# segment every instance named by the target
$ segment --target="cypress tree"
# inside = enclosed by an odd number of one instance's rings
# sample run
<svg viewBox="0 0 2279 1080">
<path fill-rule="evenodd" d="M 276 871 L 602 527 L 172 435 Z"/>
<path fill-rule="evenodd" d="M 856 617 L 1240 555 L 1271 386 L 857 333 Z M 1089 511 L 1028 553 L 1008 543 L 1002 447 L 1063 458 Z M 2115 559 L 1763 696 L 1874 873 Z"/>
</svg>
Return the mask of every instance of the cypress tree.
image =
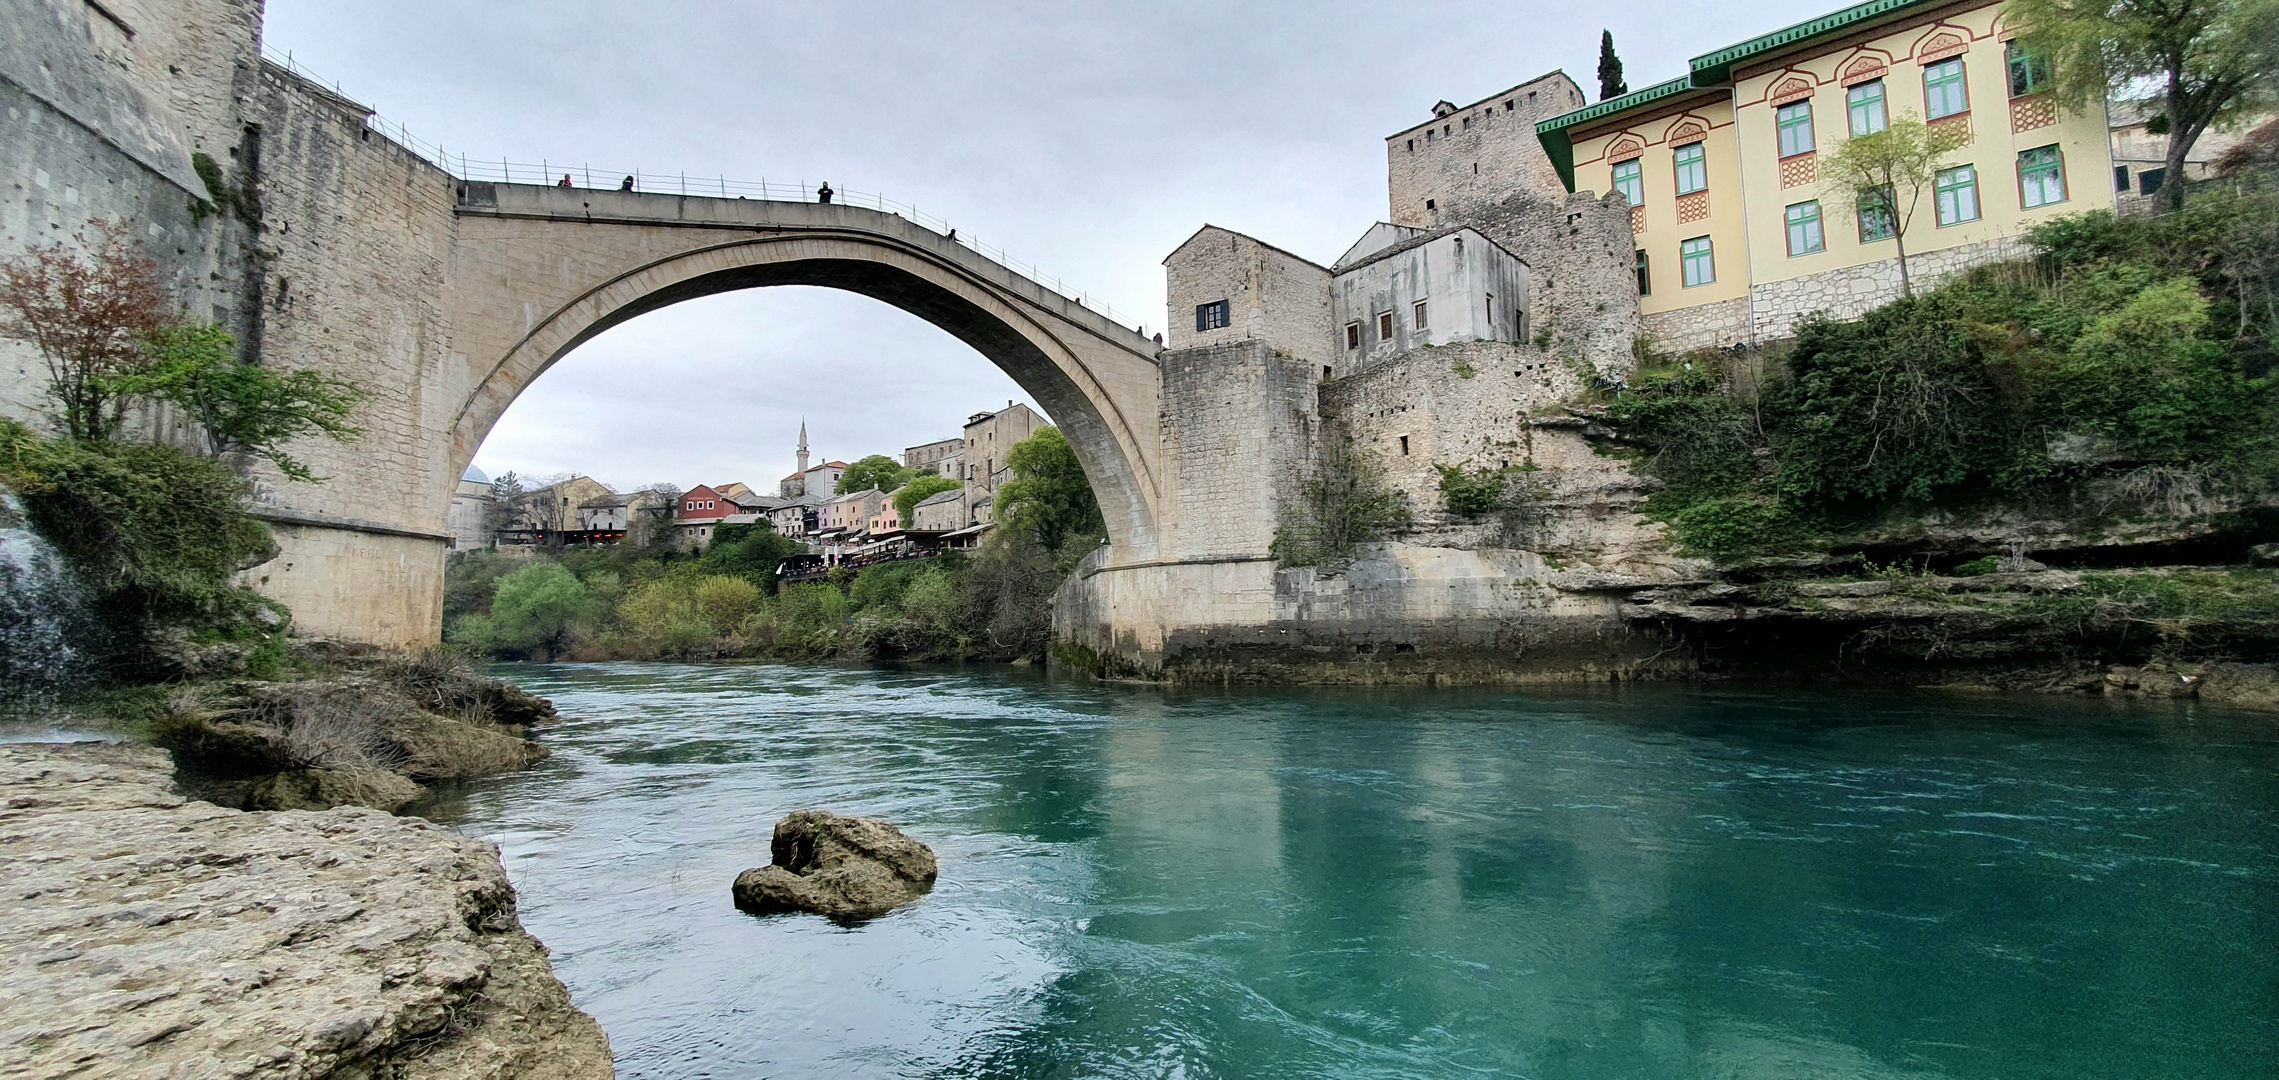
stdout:
<svg viewBox="0 0 2279 1080">
<path fill-rule="evenodd" d="M 1626 94 L 1628 90 L 1624 79 L 1622 63 L 1616 54 L 1610 30 L 1602 30 L 1602 39 L 1598 67 L 1598 76 L 1600 84 L 1600 100 L 1606 100 Z"/>
</svg>

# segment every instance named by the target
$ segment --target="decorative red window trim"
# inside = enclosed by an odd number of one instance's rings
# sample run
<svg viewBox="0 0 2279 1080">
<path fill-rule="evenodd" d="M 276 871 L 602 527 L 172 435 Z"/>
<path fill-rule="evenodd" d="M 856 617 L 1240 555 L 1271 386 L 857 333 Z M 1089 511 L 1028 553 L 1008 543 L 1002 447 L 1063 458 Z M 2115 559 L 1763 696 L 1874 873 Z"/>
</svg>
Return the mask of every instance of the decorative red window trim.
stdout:
<svg viewBox="0 0 2279 1080">
<path fill-rule="evenodd" d="M 1851 65 L 1844 73 L 1841 79 L 1842 84 L 1847 87 L 1883 78 L 1889 69 L 1884 61 L 1870 57 L 1863 57 Z"/>
<path fill-rule="evenodd" d="M 1769 97 L 1769 104 L 1779 107 L 1809 98 L 1816 88 L 1804 78 L 1791 77 L 1780 84 Z"/>
<path fill-rule="evenodd" d="M 1969 47 L 1968 40 L 1950 31 L 1946 31 L 1938 34 L 1929 39 L 1918 52 L 1916 58 L 1918 63 L 1932 63 L 1945 60 L 1967 52 Z"/>
</svg>

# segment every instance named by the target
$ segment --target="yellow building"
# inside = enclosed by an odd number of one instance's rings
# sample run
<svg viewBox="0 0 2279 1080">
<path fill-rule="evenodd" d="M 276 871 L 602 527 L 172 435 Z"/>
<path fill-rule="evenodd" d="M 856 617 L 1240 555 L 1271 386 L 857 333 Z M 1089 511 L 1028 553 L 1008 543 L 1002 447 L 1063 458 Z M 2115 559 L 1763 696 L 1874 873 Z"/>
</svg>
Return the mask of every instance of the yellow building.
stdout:
<svg viewBox="0 0 2279 1080">
<path fill-rule="evenodd" d="M 1780 339 L 1811 313 L 1850 317 L 1899 296 L 1900 280 L 1890 215 L 1862 212 L 1853 195 L 1821 184 L 1816 159 L 1853 135 L 1873 133 L 1900 116 L 1924 119 L 1950 144 L 1937 182 L 1912 209 L 1902 204 L 1909 270 L 1918 286 L 1972 265 L 2015 257 L 2024 228 L 2057 215 L 2114 205 L 2105 115 L 2062 112 L 2049 95 L 2047 66 L 2014 46 L 1998 0 L 1874 0 L 1693 59 L 1688 76 L 1542 121 L 1536 134 L 1569 190 L 1621 191 L 1632 201 L 1642 315 L 1646 329 L 1664 348 L 1683 349 Z"/>
</svg>

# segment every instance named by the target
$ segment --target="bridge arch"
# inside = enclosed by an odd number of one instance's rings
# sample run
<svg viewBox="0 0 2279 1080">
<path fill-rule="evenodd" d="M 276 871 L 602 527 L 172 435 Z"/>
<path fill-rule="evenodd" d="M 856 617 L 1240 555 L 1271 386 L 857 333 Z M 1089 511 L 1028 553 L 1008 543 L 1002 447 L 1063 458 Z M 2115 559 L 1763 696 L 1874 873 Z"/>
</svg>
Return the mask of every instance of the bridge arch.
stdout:
<svg viewBox="0 0 2279 1080">
<path fill-rule="evenodd" d="M 563 356 L 610 327 L 674 303 L 729 291 L 792 284 L 842 289 L 892 304 L 954 335 L 1003 369 L 1065 431 L 1099 498 L 1112 543 L 1120 559 L 1155 557 L 1164 480 L 1159 459 L 1159 375 L 1154 342 L 948 238 L 900 217 L 858 207 L 470 183 L 460 185 L 454 239 L 444 287 L 451 360 L 465 375 L 451 401 L 451 478 L 457 478 L 510 404 Z"/>
</svg>

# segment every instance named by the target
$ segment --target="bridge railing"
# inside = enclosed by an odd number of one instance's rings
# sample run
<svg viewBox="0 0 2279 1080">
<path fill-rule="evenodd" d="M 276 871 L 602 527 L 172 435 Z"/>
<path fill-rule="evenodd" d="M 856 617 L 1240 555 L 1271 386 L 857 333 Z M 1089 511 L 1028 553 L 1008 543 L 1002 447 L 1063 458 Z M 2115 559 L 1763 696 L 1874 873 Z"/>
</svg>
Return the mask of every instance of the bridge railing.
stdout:
<svg viewBox="0 0 2279 1080">
<path fill-rule="evenodd" d="M 365 126 L 460 180 L 557 186 L 565 175 L 575 188 L 615 190 L 630 176 L 637 192 L 785 202 L 816 202 L 820 182 L 773 180 L 737 180 L 722 176 L 609 168 L 597 169 L 586 162 L 513 162 L 506 158 L 474 157 L 416 137 L 405 125 L 368 111 Z M 1145 326 L 1084 291 L 1068 287 L 1063 280 L 953 226 L 947 220 L 878 193 L 833 187 L 833 201 L 897 215 L 934 231 L 1121 325 L 1133 326 L 1145 337 Z M 325 81 L 293 62 L 290 52 L 280 55 L 264 49 L 263 58 L 320 87 L 329 86 L 346 101 L 339 84 Z"/>
</svg>

